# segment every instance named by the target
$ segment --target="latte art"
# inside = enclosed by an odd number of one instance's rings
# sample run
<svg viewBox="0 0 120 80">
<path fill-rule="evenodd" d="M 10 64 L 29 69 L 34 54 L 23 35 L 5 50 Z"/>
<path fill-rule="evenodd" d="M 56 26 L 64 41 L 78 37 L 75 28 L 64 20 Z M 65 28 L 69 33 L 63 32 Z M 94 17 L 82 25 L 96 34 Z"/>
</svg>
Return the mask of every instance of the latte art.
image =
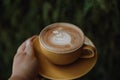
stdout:
<svg viewBox="0 0 120 80">
<path fill-rule="evenodd" d="M 53 44 L 60 45 L 64 45 L 71 44 L 71 37 L 68 33 L 59 31 L 53 31 L 53 34 L 55 35 L 52 36 L 50 40 Z"/>
<path fill-rule="evenodd" d="M 40 41 L 42 45 L 42 47 L 43 47 L 52 52 L 59 53 L 68 53 L 73 51 L 79 48 L 80 48 L 83 43 L 83 35 L 84 35 L 80 29 L 74 25 L 70 24 L 59 23 L 58 25 L 58 22 L 56 26 L 56 24 L 53 24 L 48 26 L 41 32 L 40 37 Z"/>
</svg>

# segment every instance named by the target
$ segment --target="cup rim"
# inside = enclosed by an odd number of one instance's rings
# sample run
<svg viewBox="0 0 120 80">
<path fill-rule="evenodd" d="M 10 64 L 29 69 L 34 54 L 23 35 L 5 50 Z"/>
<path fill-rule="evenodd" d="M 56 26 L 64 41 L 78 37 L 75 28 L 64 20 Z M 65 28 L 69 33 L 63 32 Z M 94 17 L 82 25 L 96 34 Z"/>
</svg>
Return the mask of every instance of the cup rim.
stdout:
<svg viewBox="0 0 120 80">
<path fill-rule="evenodd" d="M 55 22 L 57 23 L 53 23 L 49 25 L 44 28 L 43 29 L 40 33 L 39 36 L 39 42 L 42 47 L 48 51 L 54 53 L 58 54 L 61 53 L 62 54 L 71 53 L 77 50 L 81 47 L 82 47 L 83 43 L 84 45 L 85 37 L 84 32 L 80 29 L 82 28 L 80 28 L 76 25 L 70 23 L 60 22 Z M 44 42 L 41 37 L 41 36 L 45 29 L 46 29 L 52 26 L 53 25 L 57 25 L 55 24 L 64 25 L 68 25 L 69 27 L 73 27 L 77 30 L 78 30 L 80 34 L 83 39 L 81 41 L 81 45 L 78 45 L 80 46 L 72 50 L 66 51 L 57 51 L 59 52 L 51 50 L 46 47 L 45 48 L 46 44 L 44 44 Z"/>
</svg>

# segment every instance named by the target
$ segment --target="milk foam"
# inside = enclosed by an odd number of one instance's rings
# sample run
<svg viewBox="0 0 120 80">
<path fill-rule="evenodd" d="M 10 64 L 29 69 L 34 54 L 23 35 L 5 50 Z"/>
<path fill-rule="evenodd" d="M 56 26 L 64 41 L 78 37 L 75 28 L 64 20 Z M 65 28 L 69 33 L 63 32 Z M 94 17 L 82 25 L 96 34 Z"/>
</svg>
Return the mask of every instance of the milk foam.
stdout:
<svg viewBox="0 0 120 80">
<path fill-rule="evenodd" d="M 61 53 L 62 54 L 71 52 L 75 50 L 76 50 L 81 47 L 84 41 L 84 35 L 82 31 L 80 29 L 73 25 L 65 23 L 58 23 L 50 25 L 43 30 L 40 35 L 40 43 L 43 45 L 40 45 L 49 51 L 57 53 Z"/>
<path fill-rule="evenodd" d="M 50 39 L 53 44 L 58 45 L 64 45 L 71 44 L 71 37 L 67 32 L 63 32 L 58 30 L 57 30 L 53 31 L 53 33 L 54 35 L 50 38 L 52 39 Z"/>
</svg>

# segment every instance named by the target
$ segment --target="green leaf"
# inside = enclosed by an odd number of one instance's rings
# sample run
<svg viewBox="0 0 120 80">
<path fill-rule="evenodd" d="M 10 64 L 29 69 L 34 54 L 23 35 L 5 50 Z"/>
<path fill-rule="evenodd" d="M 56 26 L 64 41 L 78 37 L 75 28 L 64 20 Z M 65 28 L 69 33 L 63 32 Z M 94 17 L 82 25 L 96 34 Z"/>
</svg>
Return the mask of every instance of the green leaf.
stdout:
<svg viewBox="0 0 120 80">
<path fill-rule="evenodd" d="M 77 10 L 75 14 L 75 19 L 76 23 L 81 25 L 83 20 L 83 12 L 79 10 Z"/>
<path fill-rule="evenodd" d="M 59 9 L 57 9 L 53 11 L 52 17 L 53 21 L 57 21 L 57 20 L 59 16 Z"/>
<path fill-rule="evenodd" d="M 52 8 L 50 3 L 46 2 L 45 2 L 43 6 L 43 19 L 46 21 L 48 21 L 50 16 L 49 17 L 49 13 L 51 9 Z"/>
<path fill-rule="evenodd" d="M 94 0 L 85 0 L 83 10 L 85 15 L 90 9 L 91 11 L 91 7 L 92 8 L 94 4 Z"/>
</svg>

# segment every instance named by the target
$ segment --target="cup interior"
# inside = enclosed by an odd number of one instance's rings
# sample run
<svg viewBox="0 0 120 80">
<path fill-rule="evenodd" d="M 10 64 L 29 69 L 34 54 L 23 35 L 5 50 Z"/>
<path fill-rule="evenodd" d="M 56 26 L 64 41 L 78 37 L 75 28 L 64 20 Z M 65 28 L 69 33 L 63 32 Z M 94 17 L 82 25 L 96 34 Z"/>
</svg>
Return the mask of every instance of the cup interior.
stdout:
<svg viewBox="0 0 120 80">
<path fill-rule="evenodd" d="M 84 41 L 84 34 L 82 30 L 78 27 L 75 25 L 68 23 L 54 23 L 52 24 L 47 26 L 40 32 L 39 37 L 39 41 L 42 47 L 43 47 L 49 51 L 55 53 L 61 54 L 70 53 L 75 51 L 81 47 L 83 45 Z M 62 29 L 64 30 L 64 27 L 68 32 L 67 28 L 70 29 L 71 29 L 69 33 L 69 34 L 73 33 L 77 33 L 74 35 L 72 35 L 72 39 L 72 40 L 69 40 L 71 39 L 71 35 L 69 36 L 68 34 L 64 33 L 59 34 L 58 33 L 57 30 L 55 30 L 55 29 L 59 28 L 59 30 Z M 69 44 L 69 42 L 73 42 L 72 41 L 73 40 L 76 40 L 76 42 L 74 41 L 74 44 L 78 45 L 74 48 L 70 50 L 68 49 L 70 48 L 66 49 L 67 45 L 66 45 L 65 46 L 61 44 Z M 58 46 L 53 45 L 56 47 L 51 47 L 51 46 L 50 42 L 48 46 L 47 42 L 49 42 L 49 40 L 53 41 L 58 44 L 56 45 Z M 51 35 L 49 35 L 53 33 L 55 34 L 58 34 L 57 37 L 59 38 L 57 38 L 53 37 L 53 39 L 49 39 Z M 54 31 L 53 32 L 51 31 L 52 33 L 49 33 L 51 32 L 49 31 L 53 29 Z M 62 38 L 60 38 L 58 37 L 60 36 L 63 35 Z M 74 29 L 74 32 L 72 32 L 72 29 Z M 45 43 L 45 38 L 47 38 L 46 41 Z M 58 40 L 55 42 L 56 39 L 60 39 Z M 78 35 L 77 37 L 73 37 L 77 35 Z M 78 37 L 79 39 L 79 41 L 77 41 Z M 61 41 L 59 40 L 61 39 Z M 63 38 L 63 42 L 62 40 Z M 63 46 L 65 47 L 62 47 Z M 59 49 L 61 50 L 58 50 Z"/>
</svg>

